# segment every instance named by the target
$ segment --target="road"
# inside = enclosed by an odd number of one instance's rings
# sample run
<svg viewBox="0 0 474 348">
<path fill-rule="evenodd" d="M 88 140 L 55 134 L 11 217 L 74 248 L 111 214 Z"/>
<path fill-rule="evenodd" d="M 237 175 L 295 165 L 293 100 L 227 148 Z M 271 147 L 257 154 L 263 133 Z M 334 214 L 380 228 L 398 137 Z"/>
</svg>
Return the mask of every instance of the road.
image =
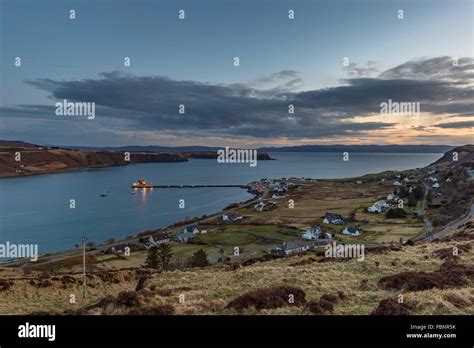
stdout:
<svg viewBox="0 0 474 348">
<path fill-rule="evenodd" d="M 425 232 L 417 238 L 413 240 L 415 244 L 421 244 L 432 241 L 434 239 L 443 237 L 453 231 L 467 222 L 474 219 L 474 204 L 472 204 L 469 211 L 465 216 L 458 220 L 451 223 L 440 230 L 433 233 L 432 230 L 432 226 L 428 219 L 426 219 L 429 223 L 431 227 L 431 231 L 428 233 L 427 231 Z"/>
</svg>

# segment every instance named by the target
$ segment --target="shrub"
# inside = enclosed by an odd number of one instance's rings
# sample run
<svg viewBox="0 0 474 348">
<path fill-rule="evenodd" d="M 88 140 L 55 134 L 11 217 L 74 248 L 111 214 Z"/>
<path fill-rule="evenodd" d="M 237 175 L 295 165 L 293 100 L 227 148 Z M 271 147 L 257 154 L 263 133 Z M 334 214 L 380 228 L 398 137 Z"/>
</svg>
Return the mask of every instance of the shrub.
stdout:
<svg viewBox="0 0 474 348">
<path fill-rule="evenodd" d="M 131 315 L 173 315 L 175 312 L 175 307 L 169 304 L 163 304 L 165 305 L 160 305 L 151 307 L 139 308 L 132 309 L 128 314 Z"/>
<path fill-rule="evenodd" d="M 376 309 L 375 309 L 369 314 L 374 315 L 409 315 L 411 310 L 416 307 L 416 303 L 399 303 L 395 299 L 389 298 L 381 300 Z"/>
<path fill-rule="evenodd" d="M 281 286 L 256 290 L 244 294 L 231 301 L 227 306 L 227 308 L 232 308 L 241 311 L 253 307 L 257 309 L 257 310 L 277 308 L 290 305 L 299 306 L 305 303 L 305 293 L 301 288 L 286 286 Z M 289 300 L 292 294 L 295 300 L 291 303 Z"/>
<path fill-rule="evenodd" d="M 400 208 L 390 208 L 386 213 L 386 218 L 405 218 L 407 215 L 406 211 L 404 209 Z"/>
<path fill-rule="evenodd" d="M 118 294 L 116 301 L 116 303 L 127 307 L 137 307 L 141 305 L 140 300 L 139 302 L 138 294 L 134 291 L 123 291 Z"/>
</svg>

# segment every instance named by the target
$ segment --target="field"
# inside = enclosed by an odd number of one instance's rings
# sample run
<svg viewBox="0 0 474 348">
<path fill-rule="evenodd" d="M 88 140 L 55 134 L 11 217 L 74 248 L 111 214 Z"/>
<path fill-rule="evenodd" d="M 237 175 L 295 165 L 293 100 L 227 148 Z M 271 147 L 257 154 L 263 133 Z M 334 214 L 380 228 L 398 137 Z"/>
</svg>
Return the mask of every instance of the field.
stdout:
<svg viewBox="0 0 474 348">
<path fill-rule="evenodd" d="M 258 212 L 248 208 L 239 210 L 244 217 L 244 223 L 257 225 L 264 224 L 273 224 L 290 227 L 303 231 L 314 225 L 319 225 L 342 240 L 354 243 L 360 243 L 377 244 L 385 242 L 399 242 L 400 238 L 406 240 L 422 232 L 424 227 L 412 214 L 418 209 L 405 207 L 410 216 L 403 219 L 386 219 L 383 213 L 379 214 L 366 212 L 366 208 L 378 200 L 385 199 L 387 195 L 393 191 L 393 186 L 389 183 L 381 184 L 379 175 L 372 175 L 369 180 L 364 180 L 361 184 L 357 184 L 355 180 L 337 180 L 303 181 L 298 182 L 300 187 L 288 193 L 285 199 L 275 200 L 276 209 L 268 211 Z M 338 225 L 323 225 L 322 219 L 327 212 L 339 214 L 347 220 L 352 220 L 351 224 L 360 227 L 362 231 L 362 235 L 358 237 L 349 237 L 341 234 L 341 230 L 345 227 Z M 294 200 L 294 208 L 288 208 L 288 199 Z"/>
<path fill-rule="evenodd" d="M 405 246 L 399 251 L 366 254 L 363 263 L 354 259 L 320 261 L 325 259 L 313 253 L 254 264 L 233 270 L 227 266 L 220 264 L 210 267 L 160 273 L 154 272 L 144 272 L 142 268 L 116 271 L 97 270 L 88 276 L 87 299 L 81 299 L 81 274 L 30 276 L 22 275 L 19 270 L 16 276 L 11 273 L 2 277 L 0 284 L 0 314 L 25 314 L 34 312 L 61 313 L 68 311 L 93 314 L 126 314 L 132 309 L 119 293 L 126 291 L 136 297 L 136 307 L 144 311 L 147 307 L 160 308 L 172 308 L 174 314 L 236 314 L 234 309 L 227 308 L 227 304 L 237 297 L 250 291 L 279 286 L 289 286 L 303 289 L 307 302 L 317 300 L 325 294 L 343 293 L 342 300 L 338 300 L 330 314 L 370 314 L 383 298 L 397 299 L 401 293 L 406 303 L 412 304 L 411 314 L 474 314 L 474 299 L 473 276 L 465 278 L 465 282 L 456 286 L 448 285 L 412 291 L 392 289 L 381 286 L 379 279 L 405 272 L 436 272 L 446 261 L 444 251 L 461 246 L 464 251 L 456 257 L 456 265 L 474 265 L 474 252 L 469 248 L 474 234 L 474 227 L 472 223 L 460 227 L 456 233 L 463 233 L 463 237 L 450 239 L 441 242 L 415 246 Z M 275 308 L 258 310 L 252 307 L 244 310 L 243 314 L 311 314 L 305 306 L 282 306 Z M 139 280 L 144 275 L 143 290 L 135 291 Z M 76 294 L 76 303 L 70 303 L 70 294 Z M 110 302 L 103 300 L 109 296 Z"/>
</svg>

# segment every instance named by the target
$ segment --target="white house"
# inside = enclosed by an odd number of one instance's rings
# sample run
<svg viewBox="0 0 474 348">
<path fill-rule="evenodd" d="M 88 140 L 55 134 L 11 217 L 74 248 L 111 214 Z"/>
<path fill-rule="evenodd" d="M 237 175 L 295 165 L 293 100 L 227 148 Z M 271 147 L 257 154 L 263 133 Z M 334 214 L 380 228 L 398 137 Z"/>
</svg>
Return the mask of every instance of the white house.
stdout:
<svg viewBox="0 0 474 348">
<path fill-rule="evenodd" d="M 333 224 L 340 225 L 345 223 L 341 215 L 332 213 L 326 213 L 324 218 L 323 221 L 324 224 Z"/>
<path fill-rule="evenodd" d="M 330 239 L 332 238 L 331 234 L 327 233 L 322 233 L 321 229 L 319 226 L 316 226 L 312 227 L 306 231 L 304 233 L 301 238 L 307 240 L 326 239 Z"/>
<path fill-rule="evenodd" d="M 255 211 L 259 211 L 259 212 L 263 211 L 267 204 L 262 201 L 260 201 L 260 202 L 255 205 L 254 204 L 254 209 Z"/>
<path fill-rule="evenodd" d="M 347 226 L 343 229 L 342 234 L 346 235 L 355 236 L 359 236 L 361 234 L 359 230 L 357 228 L 353 227 L 347 227 Z"/>
<path fill-rule="evenodd" d="M 388 205 L 384 200 L 380 200 L 376 202 L 371 206 L 367 208 L 368 213 L 369 212 L 376 213 L 380 213 L 385 209 L 390 207 L 389 203 Z"/>
<path fill-rule="evenodd" d="M 399 196 L 398 196 L 393 193 L 389 193 L 391 194 L 387 195 L 386 199 L 389 201 L 397 201 L 399 200 Z"/>
<path fill-rule="evenodd" d="M 430 176 L 426 179 L 429 181 L 433 182 L 437 182 L 438 180 L 436 177 Z"/>
<path fill-rule="evenodd" d="M 230 213 L 228 214 L 223 214 L 222 218 L 223 222 L 234 222 L 243 219 L 243 216 L 240 215 L 235 213 Z"/>
<path fill-rule="evenodd" d="M 397 180 L 395 181 L 394 181 L 393 185 L 396 186 L 400 186 L 403 184 L 401 183 Z"/>
<path fill-rule="evenodd" d="M 439 188 L 440 186 L 438 182 L 434 182 L 432 185 L 432 188 Z"/>
<path fill-rule="evenodd" d="M 196 224 L 195 224 L 188 226 L 184 228 L 184 233 L 193 233 L 195 235 L 200 233 L 199 229 L 198 229 Z"/>
</svg>

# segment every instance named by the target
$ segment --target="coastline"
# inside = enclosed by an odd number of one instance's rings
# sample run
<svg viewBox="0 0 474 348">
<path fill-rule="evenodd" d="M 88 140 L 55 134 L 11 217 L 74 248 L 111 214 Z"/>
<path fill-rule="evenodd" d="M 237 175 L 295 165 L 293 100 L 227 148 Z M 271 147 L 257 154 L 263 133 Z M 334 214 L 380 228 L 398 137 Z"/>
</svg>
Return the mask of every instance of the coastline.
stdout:
<svg viewBox="0 0 474 348">
<path fill-rule="evenodd" d="M 106 243 L 94 244 L 94 249 L 101 249 L 126 242 L 135 242 L 144 235 L 159 232 L 169 232 L 179 226 L 182 227 L 191 222 L 185 220 L 180 220 L 165 227 L 148 229 L 136 233 L 132 239 L 121 239 L 108 244 Z M 371 177 L 378 177 L 382 175 L 397 173 L 403 173 L 399 171 L 382 171 L 384 172 L 370 173 L 360 176 L 332 179 L 302 179 L 316 182 L 352 182 L 357 179 L 362 180 L 372 180 Z M 66 257 L 80 253 L 81 252 L 75 249 L 61 249 L 42 254 L 39 258 L 53 258 Z M 110 167 L 109 165 L 84 168 L 70 168 L 59 171 L 54 171 L 47 174 L 59 173 L 73 171 L 84 171 L 100 169 Z M 250 205 L 256 202 L 265 195 L 256 195 L 248 201 L 237 203 L 237 206 L 231 210 L 237 210 Z M 192 223 L 202 223 L 223 213 L 226 209 L 224 209 L 212 212 L 204 218 L 199 218 L 192 221 Z M 24 264 L 25 260 L 0 261 L 0 267 L 15 264 Z M 425 167 L 405 170 L 402 172 L 413 172 L 422 173 L 420 172 L 435 164 L 433 163 Z M 7 176 L 2 178 L 15 177 L 13 176 Z M 39 173 L 31 174 L 32 175 L 39 175 Z M 115 167 L 120 165 L 111 165 Z M 438 163 L 441 159 L 435 162 Z"/>
</svg>

